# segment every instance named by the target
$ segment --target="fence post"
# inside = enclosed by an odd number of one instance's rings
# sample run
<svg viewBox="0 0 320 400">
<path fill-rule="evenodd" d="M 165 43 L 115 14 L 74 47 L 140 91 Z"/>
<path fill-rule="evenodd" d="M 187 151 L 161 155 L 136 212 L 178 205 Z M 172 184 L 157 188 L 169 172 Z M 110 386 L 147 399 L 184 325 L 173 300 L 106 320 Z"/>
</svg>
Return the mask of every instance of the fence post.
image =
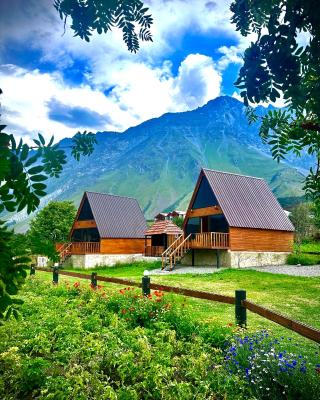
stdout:
<svg viewBox="0 0 320 400">
<path fill-rule="evenodd" d="M 246 327 L 247 325 L 247 315 L 246 308 L 242 305 L 242 301 L 247 299 L 246 298 L 246 291 L 244 290 L 236 290 L 235 293 L 235 314 L 236 324 L 242 327 Z"/>
<path fill-rule="evenodd" d="M 35 270 L 36 272 L 35 268 L 35 264 L 31 264 L 30 269 L 30 276 L 33 275 L 35 275 Z"/>
<path fill-rule="evenodd" d="M 144 296 L 148 296 L 150 293 L 150 277 L 148 275 L 148 271 L 144 271 L 144 276 L 142 278 L 142 293 Z"/>
<path fill-rule="evenodd" d="M 53 284 L 58 284 L 59 276 L 59 268 L 58 266 L 54 266 L 53 271 Z"/>
<path fill-rule="evenodd" d="M 96 289 L 97 285 L 97 274 L 96 272 L 92 272 L 91 277 L 91 284 L 92 288 Z"/>
</svg>

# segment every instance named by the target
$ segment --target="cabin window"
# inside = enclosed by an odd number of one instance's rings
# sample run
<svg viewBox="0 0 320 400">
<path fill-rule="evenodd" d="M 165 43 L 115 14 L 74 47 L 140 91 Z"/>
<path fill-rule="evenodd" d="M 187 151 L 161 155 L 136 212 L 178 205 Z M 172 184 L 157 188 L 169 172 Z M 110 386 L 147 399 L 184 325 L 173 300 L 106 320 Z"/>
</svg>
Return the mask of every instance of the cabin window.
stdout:
<svg viewBox="0 0 320 400">
<path fill-rule="evenodd" d="M 212 232 L 221 232 L 228 233 L 229 229 L 228 224 L 224 215 L 212 215 L 210 216 L 209 217 L 209 231 Z"/>
<path fill-rule="evenodd" d="M 99 235 L 97 228 L 86 228 L 84 229 L 76 229 L 73 231 L 71 240 L 74 242 L 98 242 L 100 238 Z"/>
<path fill-rule="evenodd" d="M 200 233 L 201 231 L 201 222 L 199 217 L 195 217 L 197 218 L 192 218 L 188 219 L 188 221 L 186 227 L 186 232 L 188 236 L 191 233 Z"/>
<path fill-rule="evenodd" d="M 211 188 L 205 175 L 202 179 L 198 190 L 194 201 L 192 207 L 192 209 L 205 208 L 205 207 L 214 206 L 218 204 L 217 200 L 214 194 L 213 193 Z"/>
<path fill-rule="evenodd" d="M 152 246 L 162 246 L 166 247 L 167 244 L 166 235 L 162 234 L 160 235 L 152 235 L 151 242 L 152 242 Z"/>
<path fill-rule="evenodd" d="M 88 199 L 86 198 L 83 203 L 82 207 L 77 220 L 90 220 L 94 219 L 91 209 L 90 205 L 89 204 Z"/>
</svg>

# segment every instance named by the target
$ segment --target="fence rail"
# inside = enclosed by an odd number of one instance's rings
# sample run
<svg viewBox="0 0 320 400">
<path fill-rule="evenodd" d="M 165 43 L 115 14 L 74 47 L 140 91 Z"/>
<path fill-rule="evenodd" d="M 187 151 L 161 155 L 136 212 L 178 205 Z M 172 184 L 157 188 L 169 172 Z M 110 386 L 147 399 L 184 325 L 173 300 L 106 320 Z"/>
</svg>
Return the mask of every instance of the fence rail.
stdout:
<svg viewBox="0 0 320 400">
<path fill-rule="evenodd" d="M 58 273 L 62 275 L 83 279 L 89 279 L 93 283 L 93 275 L 96 283 L 98 281 L 113 283 L 128 286 L 142 287 L 144 295 L 150 293 L 150 289 L 159 290 L 174 293 L 185 296 L 223 303 L 230 304 L 234 304 L 236 308 L 236 318 L 238 322 L 239 314 L 237 315 L 240 311 L 240 318 L 244 318 L 243 322 L 246 326 L 246 309 L 295 332 L 302 336 L 314 341 L 320 344 L 320 330 L 316 329 L 298 321 L 293 320 L 277 312 L 271 310 L 245 299 L 245 290 L 236 290 L 236 297 L 230 296 L 178 287 L 169 286 L 150 282 L 150 277 L 143 276 L 142 283 L 121 278 L 108 277 L 104 276 L 98 276 L 95 272 L 90 275 L 86 274 L 68 271 L 63 271 L 59 270 Z M 52 272 L 52 269 L 36 267 L 36 270 L 46 272 Z M 53 274 L 57 274 L 57 270 L 54 270 Z"/>
</svg>

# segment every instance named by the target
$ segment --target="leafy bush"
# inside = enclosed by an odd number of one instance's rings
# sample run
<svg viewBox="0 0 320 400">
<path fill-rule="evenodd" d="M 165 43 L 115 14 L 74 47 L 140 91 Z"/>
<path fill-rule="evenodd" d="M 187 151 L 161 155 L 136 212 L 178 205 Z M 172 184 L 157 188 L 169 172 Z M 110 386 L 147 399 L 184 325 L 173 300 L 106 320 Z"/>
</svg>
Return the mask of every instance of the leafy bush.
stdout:
<svg viewBox="0 0 320 400">
<path fill-rule="evenodd" d="M 240 377 L 246 380 L 248 388 L 255 398 L 264 399 L 318 399 L 320 387 L 320 366 L 319 353 L 318 348 L 311 357 L 309 353 L 304 355 L 298 345 L 295 346 L 290 337 L 288 344 L 283 337 L 280 340 L 269 336 L 268 332 L 263 331 L 251 336 L 237 337 L 227 351 L 225 357 L 230 374 L 236 374 Z"/>
<path fill-rule="evenodd" d="M 304 265 L 313 265 L 320 264 L 320 255 L 306 254 L 302 253 L 298 254 L 299 253 L 294 253 L 287 256 L 287 263 L 290 265 L 295 265 L 299 264 Z"/>
<path fill-rule="evenodd" d="M 262 385 L 270 385 L 275 378 L 282 388 L 286 386 L 285 394 L 275 398 L 284 398 L 313 400 L 319 388 L 319 379 L 313 368 L 318 366 L 300 352 L 303 358 L 299 359 L 299 368 L 306 367 L 304 375 L 296 369 L 293 375 L 282 373 L 280 377 L 276 374 L 278 358 L 272 358 L 272 354 L 280 354 L 273 349 L 277 344 L 266 338 L 266 334 L 234 339 L 234 327 L 223 327 L 219 330 L 195 321 L 186 307 L 178 306 L 172 295 L 165 295 L 160 291 L 155 291 L 148 297 L 141 296 L 140 290 L 128 288 L 117 291 L 98 287 L 95 291 L 86 283 L 75 282 L 53 286 L 34 277 L 28 280 L 22 292 L 25 301 L 21 308 L 22 321 L 10 320 L 0 329 L 0 398 L 6 400 L 34 398 L 40 399 L 124 399 L 179 399 L 184 400 L 199 399 L 260 399 L 263 391 L 255 386 L 260 378 Z M 286 362 L 293 365 L 293 356 L 287 347 Z M 306 397 L 301 391 L 306 385 Z M 255 375 L 253 382 L 247 378 Z M 294 379 L 302 380 L 301 386 Z M 260 359 L 264 369 L 259 367 Z"/>
<path fill-rule="evenodd" d="M 140 290 L 126 288 L 117 293 L 104 291 L 101 287 L 94 291 L 85 284 L 77 282 L 53 287 L 36 279 L 28 280 L 23 292 L 25 302 L 21 310 L 23 321 L 9 320 L 0 333 L 0 399 L 36 398 L 41 399 L 188 399 L 223 398 L 227 392 L 234 393 L 230 398 L 241 398 L 242 389 L 236 389 L 239 379 L 229 377 L 222 367 L 223 361 L 223 353 L 221 349 L 210 346 L 199 333 L 203 329 L 194 322 L 185 310 L 180 310 L 172 303 L 171 298 L 158 291 L 148 298 L 140 297 Z"/>
</svg>

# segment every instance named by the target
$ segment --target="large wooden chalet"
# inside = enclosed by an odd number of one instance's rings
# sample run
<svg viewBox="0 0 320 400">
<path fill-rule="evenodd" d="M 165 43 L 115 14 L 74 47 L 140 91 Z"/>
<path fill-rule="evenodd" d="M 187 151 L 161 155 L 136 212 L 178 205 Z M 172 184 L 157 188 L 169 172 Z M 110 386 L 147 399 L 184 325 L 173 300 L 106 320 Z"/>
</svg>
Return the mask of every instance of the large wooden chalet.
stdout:
<svg viewBox="0 0 320 400">
<path fill-rule="evenodd" d="M 218 264 L 222 260 L 223 265 L 232 266 L 246 266 L 246 262 L 252 265 L 279 263 L 283 262 L 287 253 L 292 251 L 294 228 L 284 211 L 264 180 L 259 178 L 206 169 L 202 168 L 184 220 L 183 233 L 163 254 L 163 267 L 169 264 L 171 269 L 178 260 L 193 264 Z"/>
<path fill-rule="evenodd" d="M 143 254 L 145 247 L 145 239 L 144 234 L 147 228 L 147 226 L 144 216 L 136 199 L 127 197 L 101 193 L 89 192 L 85 192 L 79 206 L 78 211 L 69 235 L 69 242 L 58 249 L 62 262 L 67 257 L 73 255 L 98 254 L 118 255 L 137 254 Z"/>
</svg>

